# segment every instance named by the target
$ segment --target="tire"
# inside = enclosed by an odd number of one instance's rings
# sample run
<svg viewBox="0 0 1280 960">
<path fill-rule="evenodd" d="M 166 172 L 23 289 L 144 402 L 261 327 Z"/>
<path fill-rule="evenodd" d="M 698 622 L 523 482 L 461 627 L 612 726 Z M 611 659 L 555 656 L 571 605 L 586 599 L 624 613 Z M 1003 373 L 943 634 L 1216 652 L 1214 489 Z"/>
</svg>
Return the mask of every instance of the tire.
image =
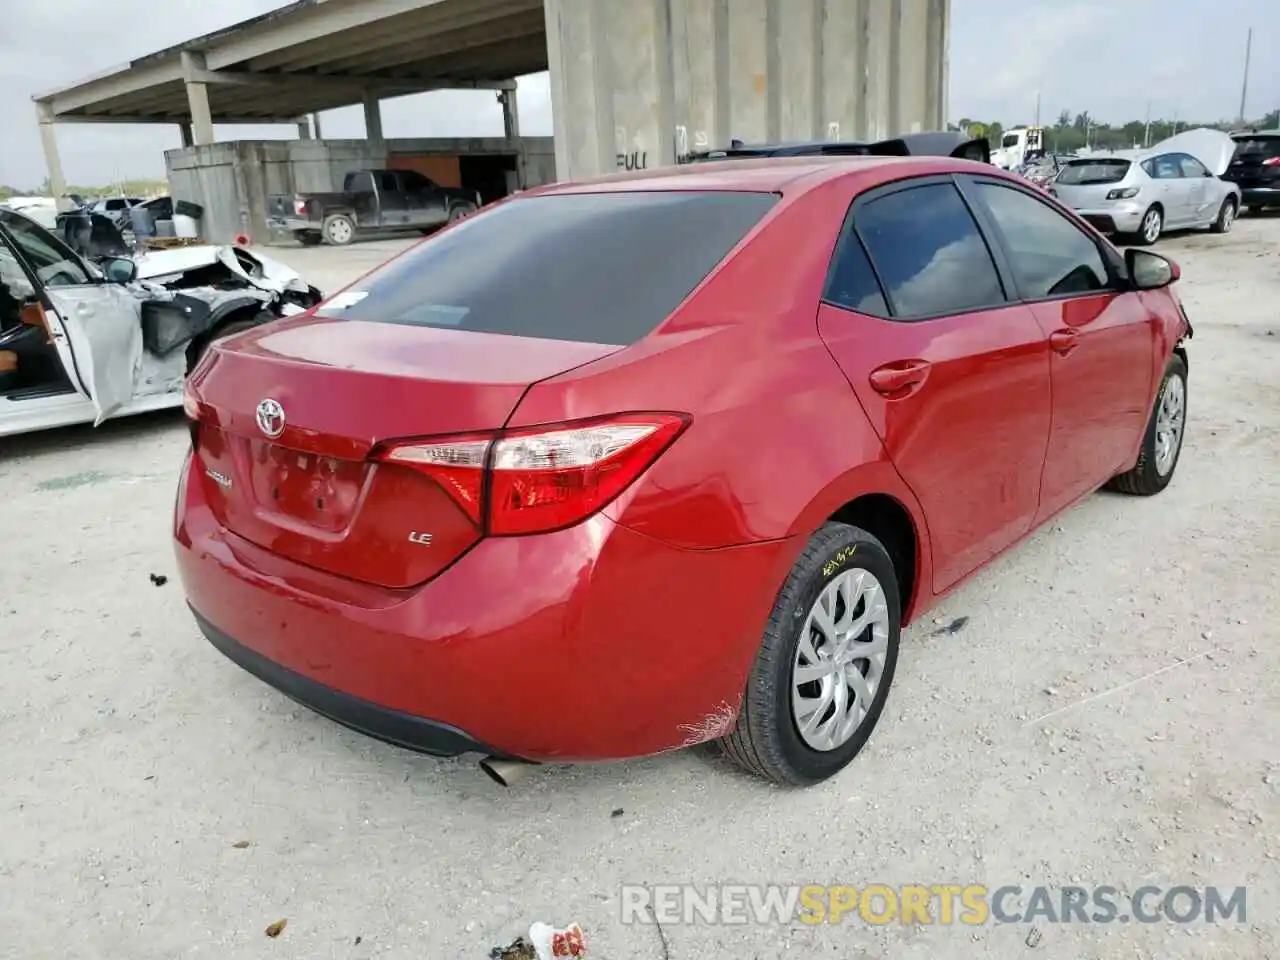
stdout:
<svg viewBox="0 0 1280 960">
<path fill-rule="evenodd" d="M 896 668 L 899 647 L 901 609 L 897 578 L 891 558 L 880 541 L 860 528 L 829 522 L 816 532 L 791 570 L 777 598 L 745 690 L 735 730 L 718 742 L 721 751 L 744 769 L 781 785 L 806 786 L 828 779 L 849 764 L 866 743 L 883 710 Z M 832 614 L 875 613 L 875 622 L 861 636 L 872 640 L 878 665 L 861 658 L 843 659 L 844 669 L 830 670 L 832 648 L 812 621 L 817 602 L 840 582 L 855 586 L 876 584 L 880 592 L 862 596 L 851 611 L 838 606 Z M 854 669 L 864 678 L 875 672 L 877 681 L 865 713 L 841 743 L 836 738 L 822 749 L 816 748 L 795 717 L 799 712 L 794 698 L 802 697 L 819 734 L 842 698 L 856 706 L 846 679 Z M 827 668 L 831 680 L 812 680 L 793 690 L 794 670 L 808 666 Z M 803 655 L 802 643 L 811 653 Z M 879 599 L 868 607 L 867 599 Z"/>
<path fill-rule="evenodd" d="M 234 321 L 215 328 L 214 330 L 192 342 L 187 351 L 188 372 L 192 371 L 203 356 L 210 344 L 259 326 L 276 318 L 271 312 L 264 310 L 252 317 Z"/>
<path fill-rule="evenodd" d="M 332 245 L 339 246 L 349 245 L 355 238 L 355 224 L 351 217 L 343 214 L 336 214 L 326 217 L 323 224 L 322 231 L 324 241 Z"/>
<path fill-rule="evenodd" d="M 453 223 L 475 212 L 475 207 L 471 204 L 462 204 L 454 206 L 450 209 L 448 217 L 448 223 Z"/>
<path fill-rule="evenodd" d="M 1264 206 L 1256 204 L 1248 206 L 1248 211 L 1251 216 L 1261 216 L 1264 212 Z"/>
<path fill-rule="evenodd" d="M 324 235 L 319 231 L 309 230 L 295 231 L 294 237 L 304 246 L 313 246 L 320 245 L 324 240 Z"/>
<path fill-rule="evenodd" d="M 1131 495 L 1150 496 L 1163 491 L 1170 483 L 1178 462 L 1185 436 L 1187 400 L 1187 368 L 1183 358 L 1175 353 L 1169 362 L 1156 397 L 1136 465 L 1130 470 L 1113 478 L 1109 485 L 1111 489 Z M 1171 450 L 1166 446 L 1161 435 L 1167 436 L 1170 426 L 1170 416 L 1172 407 L 1176 407 L 1176 437 L 1173 441 Z"/>
<path fill-rule="evenodd" d="M 1225 234 L 1230 232 L 1237 212 L 1236 202 L 1231 197 L 1223 201 L 1217 218 L 1210 228 L 1211 232 L 1218 234 Z"/>
<path fill-rule="evenodd" d="M 1153 205 L 1145 211 L 1138 231 L 1130 236 L 1129 240 L 1133 245 L 1146 246 L 1153 245 L 1159 238 L 1163 231 L 1163 211 L 1158 205 Z"/>
</svg>

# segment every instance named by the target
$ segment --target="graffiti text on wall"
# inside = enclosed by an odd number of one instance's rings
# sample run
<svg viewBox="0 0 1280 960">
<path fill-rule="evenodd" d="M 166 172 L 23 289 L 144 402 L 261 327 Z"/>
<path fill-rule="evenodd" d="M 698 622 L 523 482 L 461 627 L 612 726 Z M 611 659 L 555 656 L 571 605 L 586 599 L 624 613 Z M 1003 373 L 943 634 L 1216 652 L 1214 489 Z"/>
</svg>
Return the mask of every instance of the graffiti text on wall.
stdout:
<svg viewBox="0 0 1280 960">
<path fill-rule="evenodd" d="M 617 169 L 630 171 L 647 169 L 647 151 L 633 151 L 629 153 L 618 153 L 616 157 Z"/>
</svg>

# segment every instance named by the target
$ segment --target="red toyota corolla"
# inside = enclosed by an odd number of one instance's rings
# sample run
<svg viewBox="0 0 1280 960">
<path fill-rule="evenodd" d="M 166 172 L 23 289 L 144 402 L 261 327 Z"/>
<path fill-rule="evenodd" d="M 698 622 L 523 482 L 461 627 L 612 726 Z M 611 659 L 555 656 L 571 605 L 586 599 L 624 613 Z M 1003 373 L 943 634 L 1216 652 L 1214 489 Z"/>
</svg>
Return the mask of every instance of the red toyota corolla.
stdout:
<svg viewBox="0 0 1280 960">
<path fill-rule="evenodd" d="M 1156 494 L 1171 481 L 1184 435 L 1189 322 L 1171 289 L 1178 267 L 1143 249 L 1122 254 L 1037 188 L 983 164 L 951 159 L 848 158 L 707 163 L 521 193 L 426 240 L 313 311 L 215 344 L 190 379 L 186 405 L 194 441 L 177 499 L 176 540 L 182 581 L 202 631 L 230 659 L 305 705 L 359 731 L 434 755 L 483 754 L 499 780 L 523 762 L 613 760 L 718 740 L 738 763 L 779 783 L 810 784 L 835 774 L 860 751 L 881 714 L 896 667 L 901 626 L 1034 528 L 1105 484 L 1133 494 Z"/>
</svg>

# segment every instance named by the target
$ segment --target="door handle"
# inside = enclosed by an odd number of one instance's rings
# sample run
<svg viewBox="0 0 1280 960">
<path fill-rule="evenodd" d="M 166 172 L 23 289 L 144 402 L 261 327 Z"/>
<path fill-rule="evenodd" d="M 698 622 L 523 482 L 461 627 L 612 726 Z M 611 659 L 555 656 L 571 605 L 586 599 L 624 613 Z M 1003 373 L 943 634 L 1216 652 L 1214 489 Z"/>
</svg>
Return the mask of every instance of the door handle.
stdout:
<svg viewBox="0 0 1280 960">
<path fill-rule="evenodd" d="M 1050 334 L 1049 341 L 1052 349 L 1064 356 L 1070 353 L 1078 345 L 1077 332 L 1070 329 L 1060 329 Z"/>
<path fill-rule="evenodd" d="M 922 384 L 927 377 L 931 365 L 925 360 L 908 360 L 887 364 L 872 371 L 869 376 L 870 384 L 877 392 L 887 396 L 891 396 Z"/>
</svg>

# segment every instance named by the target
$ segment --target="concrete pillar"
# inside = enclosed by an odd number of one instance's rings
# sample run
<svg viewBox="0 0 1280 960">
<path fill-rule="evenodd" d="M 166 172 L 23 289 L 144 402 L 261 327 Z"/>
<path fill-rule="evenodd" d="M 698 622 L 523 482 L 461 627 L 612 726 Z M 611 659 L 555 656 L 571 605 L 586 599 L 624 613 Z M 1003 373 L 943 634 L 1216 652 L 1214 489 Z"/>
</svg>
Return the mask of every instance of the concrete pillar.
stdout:
<svg viewBox="0 0 1280 960">
<path fill-rule="evenodd" d="M 649 167 L 672 163 L 682 153 L 726 146 L 734 138 L 749 142 L 824 139 L 880 139 L 921 130 L 944 128 L 950 0 L 545 0 L 558 174 L 563 180 L 597 175 L 616 168 Z"/>
<path fill-rule="evenodd" d="M 371 141 L 380 141 L 384 140 L 380 104 L 380 100 L 375 92 L 370 91 L 365 94 L 363 103 L 366 132 L 366 138 Z"/>
<path fill-rule="evenodd" d="M 309 117 L 302 117 L 297 120 L 298 137 L 302 140 L 308 140 L 312 139 L 312 131 Z"/>
<path fill-rule="evenodd" d="M 55 121 L 52 106 L 47 103 L 38 102 L 36 106 L 41 139 L 51 191 L 59 211 L 65 207 L 63 197 L 67 189 L 56 137 Z"/>
<path fill-rule="evenodd" d="M 200 145 L 214 143 L 214 133 L 206 83 L 189 80 L 194 71 L 202 71 L 206 68 L 205 55 L 197 51 L 182 51 L 181 59 L 184 70 L 188 77 L 185 83 L 191 117 L 194 144 Z"/>
<path fill-rule="evenodd" d="M 191 147 L 194 143 L 193 139 L 192 124 L 183 122 L 179 124 L 181 140 L 183 148 Z"/>
<path fill-rule="evenodd" d="M 504 136 L 511 141 L 520 137 L 520 131 L 518 101 L 518 90 L 512 89 L 500 91 L 497 97 L 503 108 L 504 128 Z"/>
<path fill-rule="evenodd" d="M 313 135 L 316 140 L 322 140 L 323 137 L 321 125 L 321 121 L 319 113 L 313 113 L 311 116 L 311 123 Z"/>
</svg>

